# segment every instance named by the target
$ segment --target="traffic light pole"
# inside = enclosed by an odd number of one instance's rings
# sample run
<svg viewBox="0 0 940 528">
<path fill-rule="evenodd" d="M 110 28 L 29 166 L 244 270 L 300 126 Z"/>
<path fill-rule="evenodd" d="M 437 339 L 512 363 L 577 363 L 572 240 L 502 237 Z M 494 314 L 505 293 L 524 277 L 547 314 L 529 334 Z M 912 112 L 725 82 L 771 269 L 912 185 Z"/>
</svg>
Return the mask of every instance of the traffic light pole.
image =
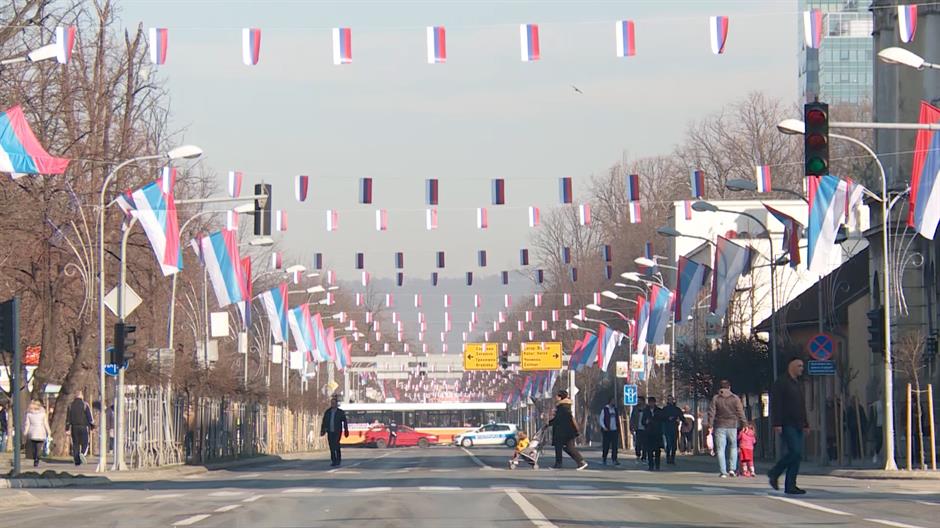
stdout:
<svg viewBox="0 0 940 528">
<path fill-rule="evenodd" d="M 124 378 L 125 370 L 122 365 L 117 365 L 118 369 L 117 387 L 115 393 L 115 447 L 115 456 L 113 470 L 123 471 L 127 469 L 124 457 L 125 435 L 126 422 L 125 417 Z M 126 269 L 126 251 L 129 235 L 137 221 L 137 216 L 132 216 L 128 225 L 123 232 L 120 251 L 120 268 L 117 294 L 117 311 L 120 322 L 124 323 L 124 316 Z M 101 404 L 104 408 L 104 400 Z"/>
</svg>

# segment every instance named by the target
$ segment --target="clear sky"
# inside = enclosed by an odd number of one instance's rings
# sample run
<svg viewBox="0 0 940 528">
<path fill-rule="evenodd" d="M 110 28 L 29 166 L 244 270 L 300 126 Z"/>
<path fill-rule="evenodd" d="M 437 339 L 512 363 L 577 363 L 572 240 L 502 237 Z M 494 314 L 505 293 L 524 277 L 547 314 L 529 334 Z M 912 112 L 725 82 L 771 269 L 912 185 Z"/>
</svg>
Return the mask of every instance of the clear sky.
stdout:
<svg viewBox="0 0 940 528">
<path fill-rule="evenodd" d="M 155 73 L 165 79 L 172 99 L 173 127 L 183 131 L 180 140 L 197 144 L 207 152 L 204 162 L 223 178 L 230 169 L 244 170 L 247 185 L 263 180 L 274 184 L 275 207 L 289 211 L 288 262 L 310 264 L 312 252 L 319 251 L 341 279 L 355 280 L 354 252 L 366 252 L 366 267 L 376 276 L 392 276 L 394 251 L 404 251 L 407 276 L 425 278 L 434 268 L 434 251 L 447 251 L 447 267 L 441 275 L 485 274 L 518 267 L 518 249 L 527 245 L 526 206 L 537 205 L 545 211 L 558 205 L 557 180 L 563 176 L 575 177 L 575 201 L 588 178 L 620 160 L 623 153 L 636 157 L 668 152 L 682 137 L 687 124 L 756 89 L 790 101 L 797 97 L 797 1 L 788 1 L 430 1 L 317 1 L 123 0 L 121 17 L 126 26 L 169 27 L 168 60 Z M 434 66 L 426 63 L 425 26 L 444 25 L 447 30 L 448 63 Z M 636 20 L 637 56 L 630 58 L 615 57 L 614 22 L 620 19 Z M 330 29 L 335 26 L 352 27 L 353 65 L 333 66 Z M 542 61 L 520 62 L 519 23 L 540 24 Z M 440 178 L 440 230 L 424 230 L 424 180 Z M 729 39 L 723 56 L 712 55 L 708 39 L 708 15 L 730 15 Z M 241 27 L 262 28 L 261 62 L 252 68 L 241 63 Z M 507 179 L 507 206 L 489 206 L 491 178 Z M 357 183 L 361 176 L 374 177 L 374 205 L 357 204 Z M 311 176 L 308 202 L 300 204 L 293 197 L 293 178 L 297 173 Z M 475 207 L 490 207 L 490 230 L 480 231 L 475 228 Z M 375 232 L 374 210 L 389 209 L 389 231 Z M 325 232 L 325 209 L 340 210 L 339 231 Z M 488 249 L 488 269 L 476 267 L 476 250 Z"/>
</svg>

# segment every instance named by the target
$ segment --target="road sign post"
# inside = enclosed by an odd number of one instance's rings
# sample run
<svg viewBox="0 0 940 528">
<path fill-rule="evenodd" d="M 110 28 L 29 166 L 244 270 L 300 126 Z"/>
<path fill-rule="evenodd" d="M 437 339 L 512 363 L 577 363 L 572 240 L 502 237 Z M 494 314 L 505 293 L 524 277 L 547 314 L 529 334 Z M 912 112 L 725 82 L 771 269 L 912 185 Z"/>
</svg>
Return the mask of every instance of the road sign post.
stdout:
<svg viewBox="0 0 940 528">
<path fill-rule="evenodd" d="M 563 358 L 562 347 L 560 342 L 525 342 L 521 344 L 520 363 L 520 369 L 523 371 L 560 370 L 562 368 Z"/>
<path fill-rule="evenodd" d="M 626 384 L 623 388 L 623 406 L 636 406 L 638 402 L 638 390 L 637 385 L 633 384 Z"/>
<path fill-rule="evenodd" d="M 464 347 L 463 356 L 463 367 L 465 371 L 495 371 L 499 369 L 499 348 L 498 343 L 466 343 Z"/>
</svg>

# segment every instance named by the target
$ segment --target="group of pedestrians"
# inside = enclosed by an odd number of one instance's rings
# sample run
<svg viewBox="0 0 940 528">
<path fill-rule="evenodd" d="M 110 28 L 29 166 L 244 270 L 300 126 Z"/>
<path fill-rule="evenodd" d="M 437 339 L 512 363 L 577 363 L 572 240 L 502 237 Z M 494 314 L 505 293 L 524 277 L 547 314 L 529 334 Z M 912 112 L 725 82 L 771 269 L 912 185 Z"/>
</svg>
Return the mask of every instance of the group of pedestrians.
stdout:
<svg viewBox="0 0 940 528">
<path fill-rule="evenodd" d="M 657 471 L 661 469 L 662 450 L 665 450 L 666 463 L 670 465 L 675 464 L 680 433 L 690 441 L 692 425 L 687 422 L 690 418 L 694 423 L 694 418 L 685 410 L 678 408 L 674 396 L 669 395 L 665 406 L 659 407 L 656 397 L 649 397 L 644 400 L 640 399 L 630 415 L 630 430 L 634 437 L 635 453 L 638 462 L 647 461 L 649 471 Z"/>
<path fill-rule="evenodd" d="M 65 433 L 71 437 L 71 449 L 74 463 L 77 467 L 85 463 L 89 448 L 89 441 L 90 431 L 96 427 L 90 406 L 84 399 L 82 391 L 78 391 L 66 411 Z M 48 451 L 48 445 L 52 439 L 52 432 L 47 411 L 40 401 L 34 400 L 29 404 L 23 425 L 23 434 L 26 444 L 26 453 L 28 458 L 32 457 L 34 468 L 39 466 L 41 456 Z"/>
</svg>

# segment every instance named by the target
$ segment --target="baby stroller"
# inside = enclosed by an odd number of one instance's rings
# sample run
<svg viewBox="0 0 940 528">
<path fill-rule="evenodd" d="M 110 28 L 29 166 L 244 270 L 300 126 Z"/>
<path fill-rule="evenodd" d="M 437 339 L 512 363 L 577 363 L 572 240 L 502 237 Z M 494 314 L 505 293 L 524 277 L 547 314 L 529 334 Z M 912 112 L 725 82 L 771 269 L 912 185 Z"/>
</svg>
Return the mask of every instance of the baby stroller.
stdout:
<svg viewBox="0 0 940 528">
<path fill-rule="evenodd" d="M 530 441 L 529 445 L 515 456 L 509 460 L 509 469 L 515 469 L 519 464 L 520 460 L 525 462 L 530 465 L 533 469 L 538 469 L 538 463 L 543 447 L 547 443 L 550 432 L 547 426 L 539 430 Z"/>
</svg>

